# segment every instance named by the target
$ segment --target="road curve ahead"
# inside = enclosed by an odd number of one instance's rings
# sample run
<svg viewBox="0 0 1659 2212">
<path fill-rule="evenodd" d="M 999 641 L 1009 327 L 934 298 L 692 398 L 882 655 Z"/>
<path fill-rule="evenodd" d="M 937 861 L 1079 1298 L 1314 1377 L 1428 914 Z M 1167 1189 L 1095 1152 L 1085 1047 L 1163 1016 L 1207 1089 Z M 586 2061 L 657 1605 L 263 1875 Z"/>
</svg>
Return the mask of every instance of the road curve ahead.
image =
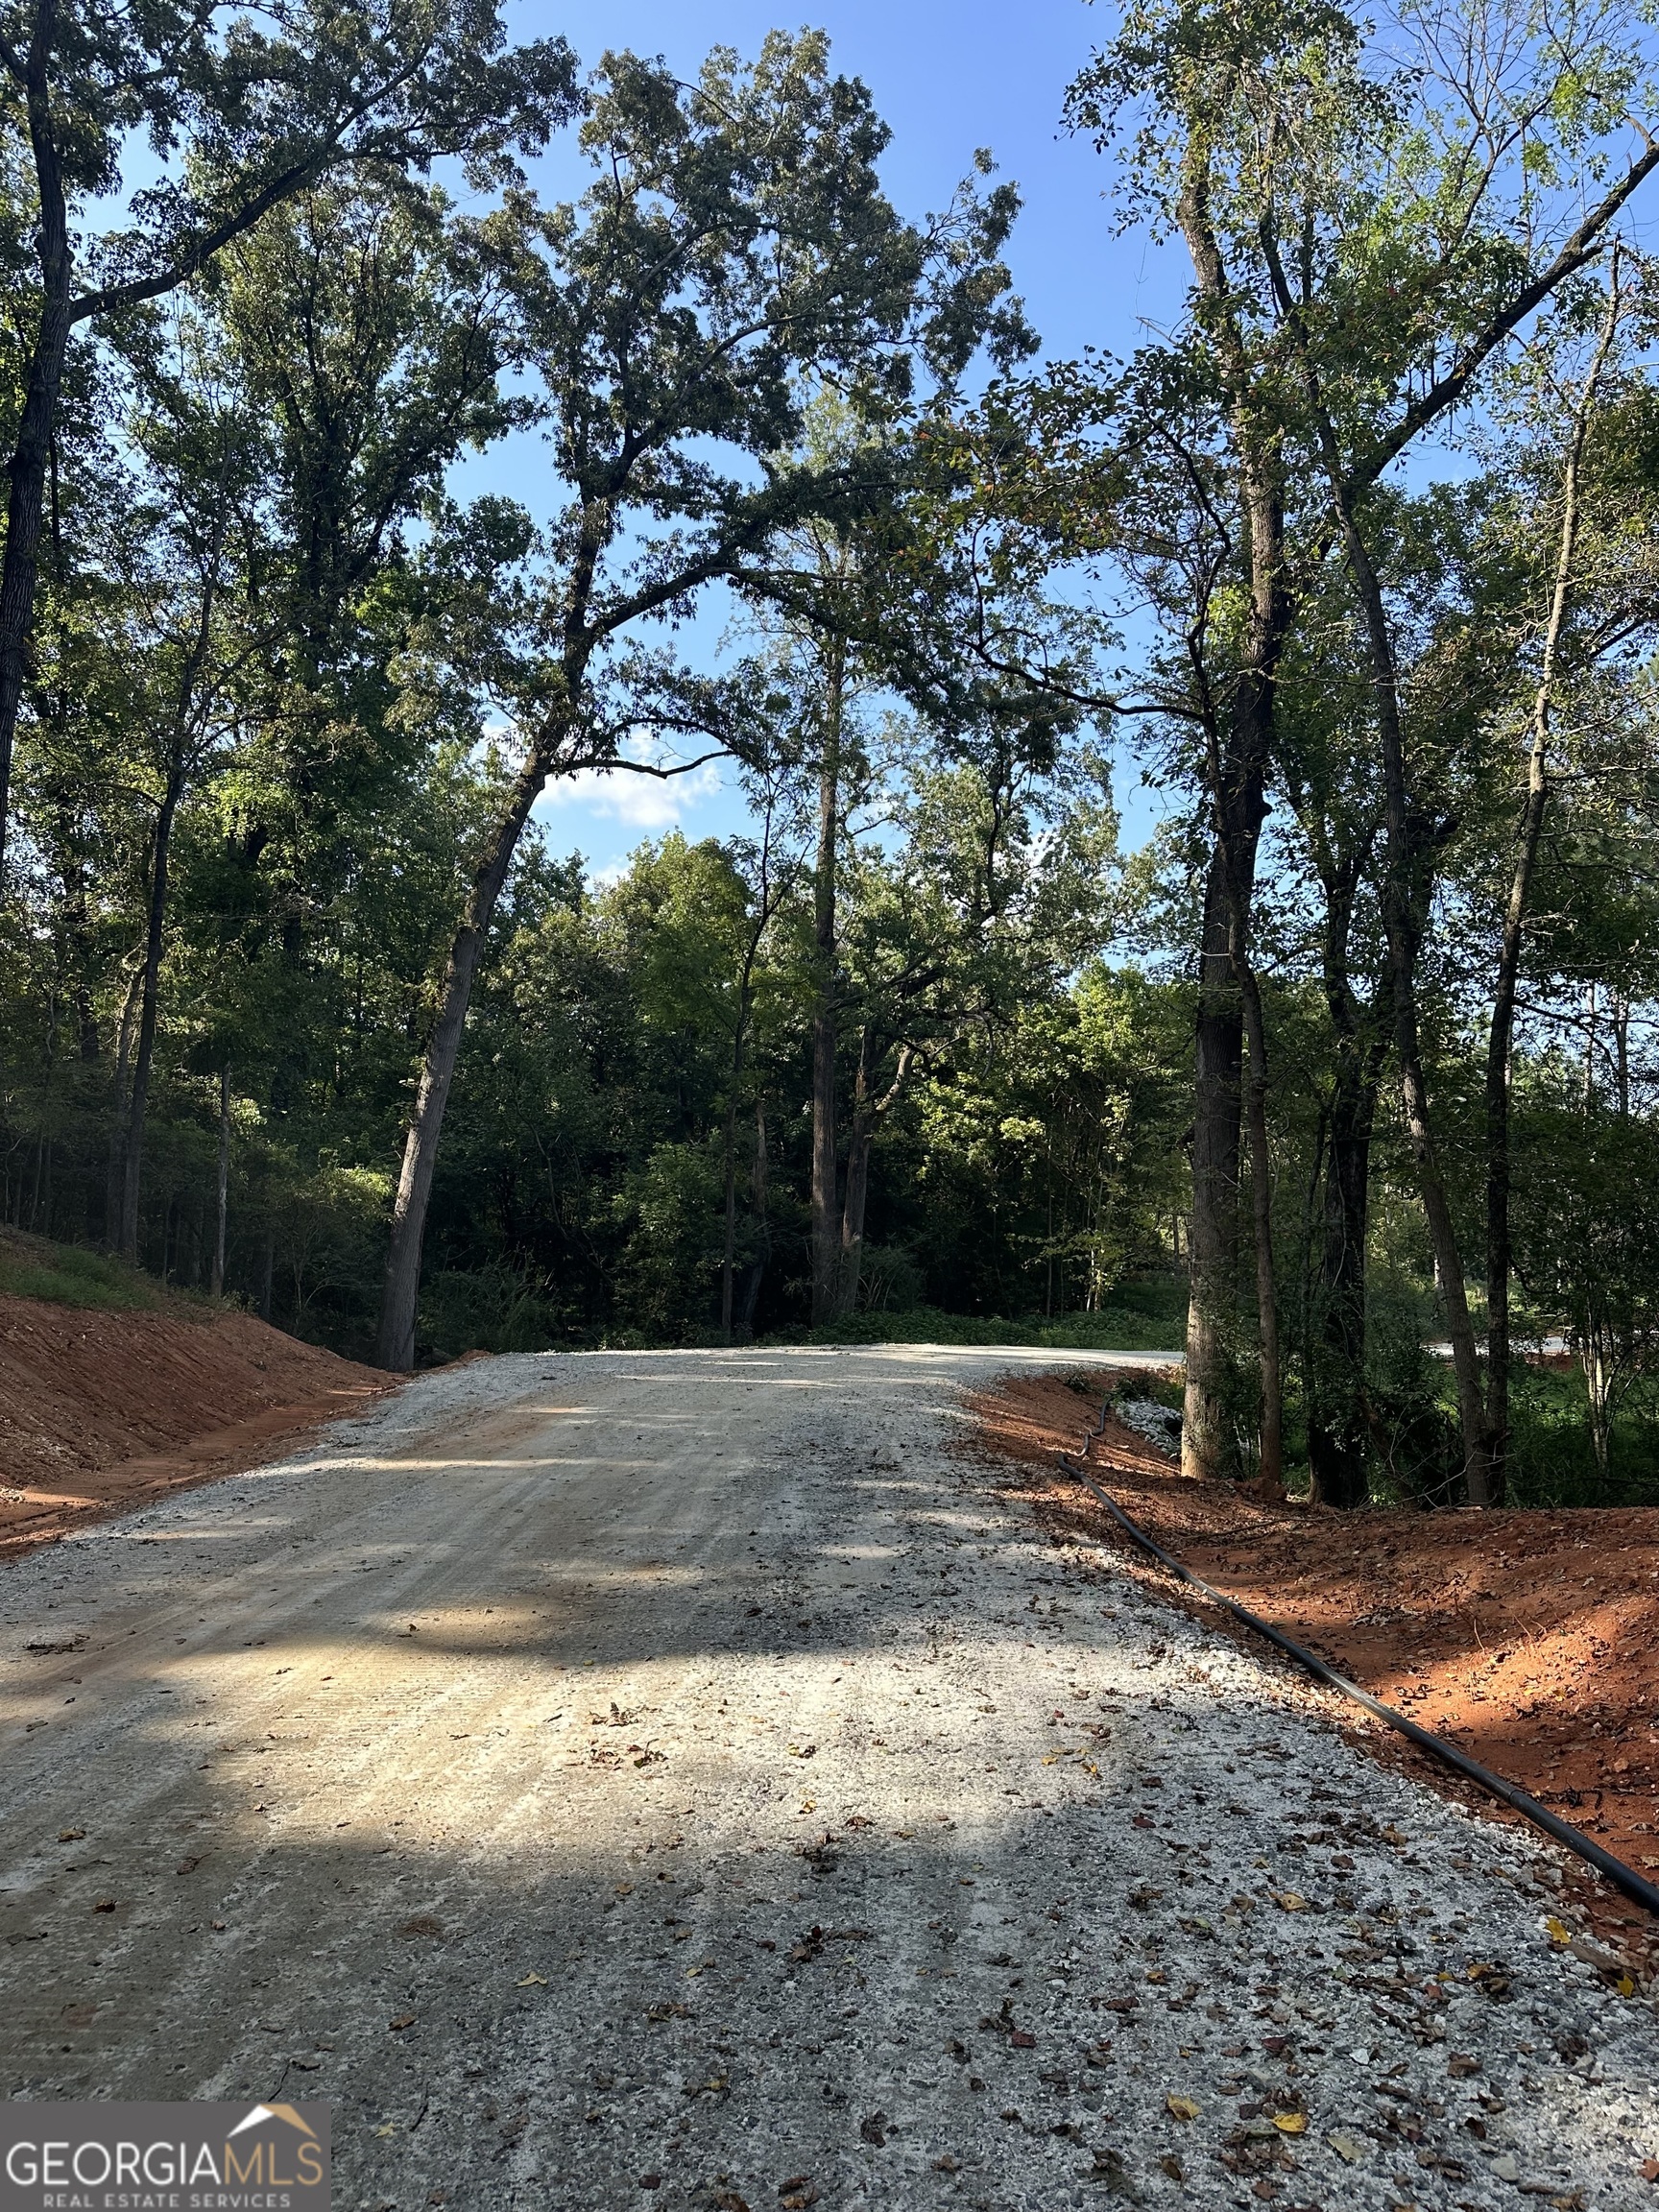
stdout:
<svg viewBox="0 0 1659 2212">
<path fill-rule="evenodd" d="M 333 2103 L 338 2206 L 467 2208 L 969 2206 L 996 2212 L 1132 2200 L 1153 2205 L 1654 2206 L 1641 2164 L 1659 2155 L 1659 2037 L 1648 2000 L 1621 1997 L 1549 1936 L 1549 1861 L 1351 1751 L 1272 1669 L 1166 1609 L 1097 1555 L 1050 1544 L 1001 1470 L 965 1454 L 964 1386 L 1054 1355 L 904 1348 L 508 1358 L 425 1378 L 297 1458 L 188 1494 L 0 1570 L 0 2085 L 12 2098 L 316 2097 Z"/>
</svg>

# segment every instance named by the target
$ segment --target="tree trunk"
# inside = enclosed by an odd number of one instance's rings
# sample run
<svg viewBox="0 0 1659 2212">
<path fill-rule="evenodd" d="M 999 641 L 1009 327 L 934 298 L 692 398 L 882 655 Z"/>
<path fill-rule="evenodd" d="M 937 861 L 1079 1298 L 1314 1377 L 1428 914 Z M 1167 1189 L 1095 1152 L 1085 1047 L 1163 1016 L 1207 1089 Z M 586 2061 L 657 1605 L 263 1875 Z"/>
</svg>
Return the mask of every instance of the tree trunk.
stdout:
<svg viewBox="0 0 1659 2212">
<path fill-rule="evenodd" d="M 735 1143 L 736 1100 L 734 1094 L 728 1103 L 725 1136 L 724 1238 L 721 1282 L 721 1340 L 730 1345 L 733 1332 L 736 1175 Z"/>
<path fill-rule="evenodd" d="M 1309 1439 L 1312 1502 L 1332 1508 L 1356 1509 L 1368 1503 L 1369 1411 L 1365 1384 L 1367 1242 L 1370 1154 L 1384 1046 L 1351 1036 L 1338 1041 L 1335 1083 L 1329 1114 L 1317 1338 L 1310 1347 Z"/>
<path fill-rule="evenodd" d="M 1271 1166 L 1266 1112 L 1266 1049 L 1259 982 L 1247 961 L 1240 961 L 1239 976 L 1250 1062 L 1248 1109 L 1261 1376 L 1259 1473 L 1275 1485 L 1283 1480 L 1283 1392 L 1280 1337 L 1273 1257 Z"/>
<path fill-rule="evenodd" d="M 550 772 L 552 753 L 540 744 L 523 761 L 505 810 L 475 873 L 461 926 L 452 943 L 437 1018 L 425 1053 L 407 1136 L 394 1212 L 375 1356 L 378 1365 L 397 1373 L 413 1368 L 422 1242 L 443 1122 L 462 1042 L 469 998 L 489 926 L 529 813 Z"/>
<path fill-rule="evenodd" d="M 1341 468 L 1333 426 L 1321 412 L 1317 426 L 1349 565 L 1365 625 L 1383 772 L 1386 859 L 1382 903 L 1395 1042 L 1408 1135 L 1430 1235 L 1438 1294 L 1452 1347 L 1466 1485 L 1470 1503 L 1482 1508 L 1494 1503 L 1486 1411 L 1460 1251 L 1438 1159 L 1422 1065 L 1415 988 L 1416 965 L 1429 905 L 1428 864 L 1436 832 L 1409 800 L 1396 663 L 1382 594 Z"/>
<path fill-rule="evenodd" d="M 836 904 L 844 669 L 841 645 L 833 639 L 829 647 L 824 741 L 819 767 L 819 832 L 814 882 L 814 928 L 817 990 L 813 1015 L 811 1203 L 812 1249 L 811 1316 L 815 1326 L 833 1318 L 839 1310 L 841 1267 L 836 1203 L 835 1072 L 837 1049 Z"/>
<path fill-rule="evenodd" d="M 131 974 L 117 1024 L 111 1118 L 106 1175 L 104 1243 L 108 1249 L 118 1250 L 120 1241 L 121 1186 L 127 1120 L 128 1079 L 133 1022 L 143 971 L 141 962 Z"/>
<path fill-rule="evenodd" d="M 1259 839 L 1265 809 L 1265 778 L 1273 745 L 1277 670 L 1292 612 L 1286 587 L 1279 447 L 1270 418 L 1263 413 L 1232 305 L 1233 292 L 1209 214 L 1207 156 L 1192 147 L 1177 215 L 1220 353 L 1238 472 L 1249 605 L 1245 636 L 1228 698 L 1226 735 L 1215 734 L 1210 780 L 1215 839 L 1206 887 L 1196 1026 L 1189 1310 L 1182 1451 L 1182 1473 L 1212 1479 L 1237 1472 L 1234 1344 L 1238 1291 L 1238 1251 L 1243 1009 L 1231 950 L 1246 950 Z M 1190 639 L 1196 682 L 1208 693 L 1202 638 Z"/>
<path fill-rule="evenodd" d="M 1210 1479 L 1237 1471 L 1237 1444 L 1233 1422 L 1233 1325 L 1238 1290 L 1238 1223 L 1242 1022 L 1231 959 L 1231 906 L 1226 886 L 1226 857 L 1218 845 L 1213 854 L 1207 887 L 1195 1032 L 1195 1084 L 1192 1150 L 1192 1204 L 1189 1237 L 1190 1286 L 1182 1441 L 1182 1473 Z"/>
<path fill-rule="evenodd" d="M 211 1281 L 211 1294 L 215 1300 L 223 1298 L 226 1263 L 230 1123 L 230 1069 L 228 1060 L 221 1070 L 217 1186 L 216 1233 Z"/>
<path fill-rule="evenodd" d="M 757 1229 L 758 1250 L 745 1287 L 742 1311 L 737 1325 L 745 1340 L 752 1335 L 759 1293 L 771 1249 L 769 1212 L 769 1180 L 764 1097 L 757 1101 L 756 1121 L 756 1151 L 752 1184 L 752 1206 Z"/>
<path fill-rule="evenodd" d="M 121 1216 L 120 1252 L 134 1264 L 138 1258 L 141 1168 L 147 1102 L 158 1012 L 158 981 L 164 936 L 171 834 L 181 787 L 180 777 L 171 777 L 157 813 L 152 852 L 151 883 L 138 1032 L 127 1122 Z"/>
<path fill-rule="evenodd" d="M 38 197 L 36 244 L 41 281 L 40 314 L 26 373 L 25 396 L 11 461 L 6 541 L 0 567 L 0 878 L 3 882 L 9 810 L 10 780 L 19 709 L 27 678 L 45 484 L 55 416 L 70 327 L 71 268 L 65 201 L 49 97 L 49 78 L 57 27 L 57 0 L 38 0 L 25 62 L 24 85 Z"/>
<path fill-rule="evenodd" d="M 867 1023 L 861 1039 L 849 1140 L 839 1261 L 838 1310 L 846 1315 L 855 1310 L 861 1273 L 869 1163 L 875 1128 L 874 1102 L 871 1090 L 871 1030 Z"/>
<path fill-rule="evenodd" d="M 1510 1365 L 1509 1287 L 1512 1261 L 1510 1219 L 1510 1134 L 1514 1006 L 1532 881 L 1550 793 L 1549 750 L 1556 665 L 1569 600 L 1579 521 L 1579 471 L 1597 388 L 1618 326 L 1621 306 L 1617 247 L 1607 314 L 1575 410 L 1563 470 L 1562 513 L 1555 576 L 1533 707 L 1525 809 L 1503 924 L 1489 1035 L 1485 1084 L 1488 1336 L 1486 1409 L 1494 1498 L 1503 1497 L 1508 1439 Z"/>
</svg>

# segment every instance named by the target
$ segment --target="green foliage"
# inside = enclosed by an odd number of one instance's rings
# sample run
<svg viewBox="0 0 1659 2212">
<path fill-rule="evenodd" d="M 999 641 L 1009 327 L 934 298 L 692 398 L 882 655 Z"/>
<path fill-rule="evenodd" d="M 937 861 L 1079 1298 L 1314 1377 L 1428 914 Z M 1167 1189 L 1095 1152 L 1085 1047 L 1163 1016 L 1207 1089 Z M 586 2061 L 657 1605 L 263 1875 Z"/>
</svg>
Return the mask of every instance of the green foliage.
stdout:
<svg viewBox="0 0 1659 2212">
<path fill-rule="evenodd" d="M 1028 1346 L 1056 1349 L 1178 1353 L 1185 1323 L 1185 1285 L 1173 1278 L 1165 1286 L 1123 1285 L 1124 1303 L 1048 1318 L 1031 1314 L 1009 1316 L 954 1313 L 931 1306 L 903 1310 L 868 1310 L 819 1328 L 783 1332 L 787 1340 L 813 1343 L 869 1344 L 886 1342 Z"/>
<path fill-rule="evenodd" d="M 115 1311 L 150 1310 L 161 1304 L 160 1295 L 152 1280 L 112 1257 L 12 1230 L 0 1230 L 0 1294 L 85 1309 Z"/>
</svg>

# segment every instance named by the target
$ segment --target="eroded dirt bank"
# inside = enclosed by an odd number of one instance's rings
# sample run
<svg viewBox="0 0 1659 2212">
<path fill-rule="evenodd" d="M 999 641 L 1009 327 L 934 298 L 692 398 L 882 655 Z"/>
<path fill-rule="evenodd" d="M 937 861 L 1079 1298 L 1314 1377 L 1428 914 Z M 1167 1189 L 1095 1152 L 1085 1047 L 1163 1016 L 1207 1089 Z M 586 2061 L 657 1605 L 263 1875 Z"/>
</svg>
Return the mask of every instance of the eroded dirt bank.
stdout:
<svg viewBox="0 0 1659 2212">
<path fill-rule="evenodd" d="M 1040 1523 L 1019 1470 L 974 1457 L 962 1388 L 1038 1358 L 909 1348 L 523 1358 L 425 1377 L 300 1456 L 99 1526 L 0 1572 L 0 2093 L 23 2097 L 318 2096 L 333 2104 L 339 2206 L 753 2212 L 874 2205 L 1018 2212 L 1099 2204 L 1487 2208 L 1523 2201 L 1650 2212 L 1659 2137 L 1659 2039 L 1652 2008 L 1551 1937 L 1563 1899 L 1553 1857 L 1368 1761 L 1253 1657 Z"/>
<path fill-rule="evenodd" d="M 387 1378 L 238 1313 L 218 1313 L 175 1300 L 156 1311 L 110 1312 L 0 1295 L 0 1560 L 95 1520 L 267 1457 L 299 1432 L 362 1406 L 390 1386 Z"/>
</svg>

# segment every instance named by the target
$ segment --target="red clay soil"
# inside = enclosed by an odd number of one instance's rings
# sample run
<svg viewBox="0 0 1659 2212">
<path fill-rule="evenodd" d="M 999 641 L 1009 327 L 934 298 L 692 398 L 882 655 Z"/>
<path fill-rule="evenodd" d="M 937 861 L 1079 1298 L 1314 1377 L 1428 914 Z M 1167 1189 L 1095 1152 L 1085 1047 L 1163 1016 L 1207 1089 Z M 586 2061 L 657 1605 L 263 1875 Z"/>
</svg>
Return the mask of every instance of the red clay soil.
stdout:
<svg viewBox="0 0 1659 2212">
<path fill-rule="evenodd" d="M 157 1311 L 109 1313 L 0 1295 L 0 1560 L 95 1521 L 261 1461 L 303 1430 L 351 1410 L 392 1385 L 387 1377 L 288 1336 L 245 1314 L 195 1311 L 179 1304 Z"/>
<path fill-rule="evenodd" d="M 1193 1480 L 1132 1431 L 1112 1419 L 1087 1456 L 1094 1478 L 1135 1522 L 1192 1573 L 1312 1649 L 1377 1696 L 1522 1787 L 1651 1881 L 1659 1881 L 1659 1509 L 1442 1511 L 1374 1509 L 1352 1514 L 1252 1498 L 1226 1484 Z M 985 1441 L 1030 1467 L 1037 1510 L 1052 1529 L 1135 1553 L 1106 1513 L 1055 1467 L 1059 1449 L 1076 1457 L 1100 1403 L 1053 1377 L 1015 1378 L 977 1405 Z M 1445 1788 L 1447 1772 L 1375 1723 L 1368 1746 Z M 1177 1588 L 1149 1561 L 1145 1566 L 1166 1591 Z"/>
</svg>

